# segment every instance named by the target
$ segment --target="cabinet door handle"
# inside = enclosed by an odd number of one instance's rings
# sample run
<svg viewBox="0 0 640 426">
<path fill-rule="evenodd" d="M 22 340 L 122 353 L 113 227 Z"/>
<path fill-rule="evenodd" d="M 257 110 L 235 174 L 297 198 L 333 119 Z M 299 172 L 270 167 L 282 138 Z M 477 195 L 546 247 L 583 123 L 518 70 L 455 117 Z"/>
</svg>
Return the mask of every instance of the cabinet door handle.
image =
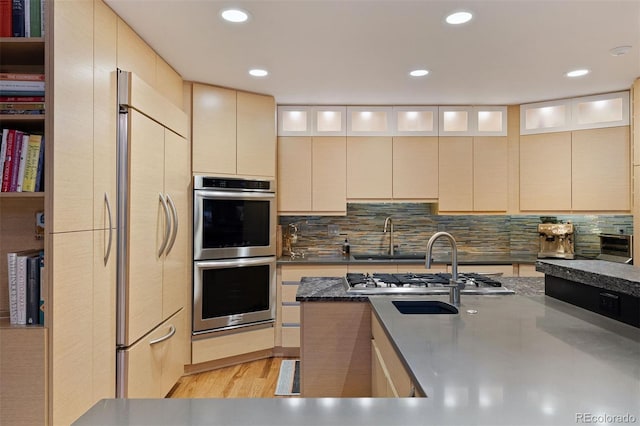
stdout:
<svg viewBox="0 0 640 426">
<path fill-rule="evenodd" d="M 105 204 L 107 209 L 108 217 L 108 225 L 109 233 L 108 244 L 105 256 L 104 257 L 104 263 L 106 267 L 106 265 L 110 256 L 110 252 L 112 247 L 112 236 L 113 232 L 112 225 L 112 215 L 111 208 L 108 195 L 105 191 L 104 198 Z"/>
<path fill-rule="evenodd" d="M 150 341 L 148 345 L 154 345 L 169 339 L 170 338 L 175 334 L 176 330 L 174 326 L 170 324 L 170 329 L 168 333 L 166 335 L 156 339 Z"/>
<path fill-rule="evenodd" d="M 172 248 L 175 242 L 177 236 L 178 228 L 178 216 L 176 207 L 172 199 L 169 194 L 166 194 L 166 198 L 171 209 L 172 214 L 173 218 L 173 232 L 170 240 L 166 249 L 166 254 L 168 255 Z"/>
<path fill-rule="evenodd" d="M 169 210 L 166 202 L 164 197 L 162 193 L 160 193 L 159 196 L 161 203 L 162 203 L 165 215 L 165 229 L 163 241 L 158 251 L 158 257 L 161 257 L 163 252 L 167 245 L 169 239 L 171 226 L 170 222 L 171 220 Z"/>
<path fill-rule="evenodd" d="M 414 385 L 411 385 L 410 390 L 408 397 L 415 397 L 416 395 L 416 390 Z"/>
</svg>

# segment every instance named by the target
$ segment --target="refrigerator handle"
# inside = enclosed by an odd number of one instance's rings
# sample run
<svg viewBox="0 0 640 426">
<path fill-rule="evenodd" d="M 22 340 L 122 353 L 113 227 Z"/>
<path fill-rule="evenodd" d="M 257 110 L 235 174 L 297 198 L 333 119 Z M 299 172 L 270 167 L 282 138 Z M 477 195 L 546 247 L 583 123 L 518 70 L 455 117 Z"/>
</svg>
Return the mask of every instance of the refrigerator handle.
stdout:
<svg viewBox="0 0 640 426">
<path fill-rule="evenodd" d="M 148 345 L 154 345 L 169 339 L 170 338 L 175 334 L 176 330 L 174 326 L 175 325 L 170 325 L 170 329 L 168 333 L 166 335 L 156 339 L 150 341 Z"/>
<path fill-rule="evenodd" d="M 159 196 L 161 203 L 162 203 L 165 215 L 165 229 L 163 241 L 158 251 L 158 257 L 161 257 L 167 245 L 169 239 L 171 227 L 170 221 L 171 221 L 169 210 L 165 199 L 162 193 L 160 193 Z"/>
<path fill-rule="evenodd" d="M 166 199 L 168 202 L 171 209 L 173 220 L 173 232 L 170 240 L 166 249 L 166 254 L 169 254 L 175 242 L 177 236 L 178 228 L 178 218 L 177 209 L 172 199 L 168 193 L 166 195 Z"/>
<path fill-rule="evenodd" d="M 108 217 L 108 225 L 109 233 L 108 244 L 106 252 L 104 258 L 104 263 L 106 267 L 108 260 L 110 256 L 110 252 L 112 247 L 112 236 L 113 232 L 112 225 L 112 215 L 111 208 L 108 195 L 105 191 L 104 197 L 105 203 L 107 209 Z"/>
</svg>

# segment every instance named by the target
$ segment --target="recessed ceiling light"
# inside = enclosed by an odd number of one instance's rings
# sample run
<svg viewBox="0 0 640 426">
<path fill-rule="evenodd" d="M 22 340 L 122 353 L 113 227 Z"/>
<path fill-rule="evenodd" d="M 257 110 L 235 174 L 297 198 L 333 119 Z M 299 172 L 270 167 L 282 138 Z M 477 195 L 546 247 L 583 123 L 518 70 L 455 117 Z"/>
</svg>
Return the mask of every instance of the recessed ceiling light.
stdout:
<svg viewBox="0 0 640 426">
<path fill-rule="evenodd" d="M 255 77 L 264 77 L 268 75 L 268 71 L 263 69 L 251 69 L 250 71 L 249 69 L 249 74 Z"/>
<path fill-rule="evenodd" d="M 471 20 L 473 16 L 472 13 L 465 11 L 461 11 L 450 14 L 446 18 L 446 22 L 452 25 L 456 25 L 463 24 Z"/>
<path fill-rule="evenodd" d="M 568 77 L 580 77 L 586 75 L 590 72 L 588 69 L 577 69 L 567 72 L 565 75 Z"/>
<path fill-rule="evenodd" d="M 425 76 L 429 74 L 429 71 L 425 69 L 417 69 L 409 72 L 410 75 L 414 77 L 418 77 Z"/>
<path fill-rule="evenodd" d="M 225 9 L 220 12 L 220 16 L 225 20 L 229 22 L 237 23 L 241 23 L 247 21 L 249 17 L 249 13 L 241 9 L 231 8 L 229 9 Z"/>
<path fill-rule="evenodd" d="M 612 56 L 619 56 L 623 55 L 627 53 L 631 50 L 631 46 L 626 45 L 624 46 L 620 46 L 613 48 L 609 51 Z"/>
</svg>

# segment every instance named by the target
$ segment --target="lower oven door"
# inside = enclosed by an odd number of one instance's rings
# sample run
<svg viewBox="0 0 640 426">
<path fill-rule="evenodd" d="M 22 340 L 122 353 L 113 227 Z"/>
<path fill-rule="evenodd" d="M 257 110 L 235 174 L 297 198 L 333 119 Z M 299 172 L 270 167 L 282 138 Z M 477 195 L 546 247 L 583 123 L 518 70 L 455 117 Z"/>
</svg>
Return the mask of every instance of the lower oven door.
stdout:
<svg viewBox="0 0 640 426">
<path fill-rule="evenodd" d="M 273 322 L 275 317 L 276 256 L 200 261 L 194 262 L 193 317 L 193 335 L 221 329 L 258 323 Z"/>
</svg>

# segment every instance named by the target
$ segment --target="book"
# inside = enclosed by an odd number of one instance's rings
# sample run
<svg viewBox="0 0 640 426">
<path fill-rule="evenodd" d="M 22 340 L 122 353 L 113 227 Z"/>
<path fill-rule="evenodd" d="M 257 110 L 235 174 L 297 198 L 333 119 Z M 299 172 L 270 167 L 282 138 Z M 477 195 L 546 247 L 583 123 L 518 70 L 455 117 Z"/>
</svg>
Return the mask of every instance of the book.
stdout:
<svg viewBox="0 0 640 426">
<path fill-rule="evenodd" d="M 24 177 L 26 165 L 26 160 L 28 152 L 29 134 L 23 134 L 22 141 L 22 146 L 20 152 L 20 159 L 16 183 L 15 192 L 22 192 L 22 188 Z"/>
<path fill-rule="evenodd" d="M 12 0 L 0 0 L 0 37 L 12 37 Z"/>
<path fill-rule="evenodd" d="M 0 79 L 0 90 L 5 91 L 16 91 L 20 92 L 25 91 L 42 91 L 44 94 L 45 83 L 44 81 L 34 80 L 3 79 Z"/>
<path fill-rule="evenodd" d="M 37 170 L 35 186 L 34 192 L 39 192 L 44 190 L 44 157 L 45 143 L 45 139 L 44 134 L 41 139 L 40 149 Z"/>
<path fill-rule="evenodd" d="M 39 253 L 27 258 L 27 274 L 26 297 L 26 324 L 28 325 L 39 324 L 40 292 L 40 253 Z"/>
<path fill-rule="evenodd" d="M 18 319 L 17 318 L 17 267 L 16 265 L 17 253 L 13 252 L 9 252 L 7 255 L 8 286 L 9 299 L 10 321 L 11 324 L 17 324 Z"/>
<path fill-rule="evenodd" d="M 42 37 L 41 26 L 41 0 L 30 0 L 30 20 L 29 24 L 30 28 L 30 33 L 31 37 Z"/>
<path fill-rule="evenodd" d="M 39 115 L 44 114 L 45 110 L 43 109 L 38 110 L 26 109 L 0 109 L 0 114 L 17 115 Z"/>
<path fill-rule="evenodd" d="M 36 183 L 37 171 L 40 154 L 40 150 L 42 135 L 32 134 L 28 138 L 28 144 L 22 186 L 22 192 L 34 192 Z"/>
<path fill-rule="evenodd" d="M 4 128 L 6 129 L 2 129 L 2 135 L 0 147 L 0 188 L 2 187 L 3 175 L 6 153 L 7 142 L 7 138 L 9 130 L 9 129 Z"/>
<path fill-rule="evenodd" d="M 10 129 L 8 133 L 7 140 L 7 144 L 5 156 L 5 161 L 3 173 L 2 186 L 0 189 L 3 192 L 8 192 L 10 188 L 11 182 L 12 171 L 13 163 L 13 158 L 14 146 L 15 142 L 16 130 Z"/>
<path fill-rule="evenodd" d="M 27 37 L 31 37 L 30 24 L 30 13 L 31 9 L 30 8 L 30 0 L 21 0 L 23 1 L 24 25 L 24 36 Z"/>
<path fill-rule="evenodd" d="M 0 80 L 10 80 L 31 81 L 45 81 L 45 74 L 41 73 L 0 73 Z"/>
<path fill-rule="evenodd" d="M 46 104 L 39 102 L 0 102 L 0 110 L 44 110 Z"/>
<path fill-rule="evenodd" d="M 24 18 L 24 0 L 13 0 L 12 7 L 12 37 L 25 37 Z"/>
<path fill-rule="evenodd" d="M 27 250 L 25 251 L 17 252 L 16 257 L 16 283 L 17 291 L 16 289 L 17 299 L 17 325 L 26 325 L 27 293 L 27 277 L 28 273 L 27 264 L 27 260 L 29 257 L 38 256 L 39 252 L 38 250 Z"/>
<path fill-rule="evenodd" d="M 45 264 L 44 255 L 44 251 L 40 251 L 39 259 L 40 275 L 39 283 L 40 285 L 39 293 L 40 297 L 39 306 L 39 325 L 45 325 L 45 320 L 44 316 L 45 312 L 45 302 L 47 293 L 46 292 L 45 280 L 44 269 Z"/>
<path fill-rule="evenodd" d="M 23 142 L 22 144 L 24 132 L 17 130 L 16 129 L 14 137 L 14 146 L 12 156 L 12 164 L 10 182 L 8 192 L 15 192 L 16 190 L 19 171 L 20 165 L 20 159 L 22 148 Z"/>
<path fill-rule="evenodd" d="M 44 102 L 45 100 L 44 96 L 0 96 L 0 102 Z"/>
</svg>

